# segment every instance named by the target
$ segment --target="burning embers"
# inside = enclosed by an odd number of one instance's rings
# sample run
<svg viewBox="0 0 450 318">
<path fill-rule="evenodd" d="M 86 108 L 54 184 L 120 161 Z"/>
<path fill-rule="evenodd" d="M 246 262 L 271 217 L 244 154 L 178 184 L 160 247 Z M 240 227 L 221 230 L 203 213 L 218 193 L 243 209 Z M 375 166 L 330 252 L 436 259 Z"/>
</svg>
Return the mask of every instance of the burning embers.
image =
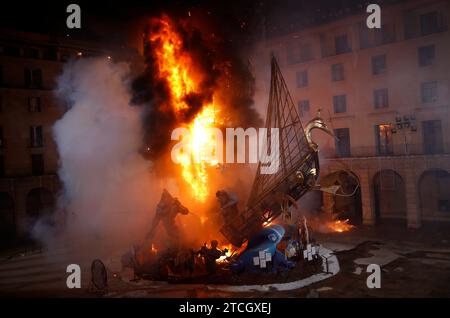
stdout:
<svg viewBox="0 0 450 318">
<path fill-rule="evenodd" d="M 340 220 L 330 220 L 330 215 L 323 215 L 319 217 L 314 217 L 309 219 L 309 222 L 315 231 L 322 233 L 342 233 L 350 231 L 356 228 L 355 225 L 350 224 L 350 219 Z"/>
<path fill-rule="evenodd" d="M 353 225 L 348 223 L 349 221 L 349 219 L 345 219 L 347 220 L 338 220 L 331 222 L 327 222 L 326 225 L 332 232 L 339 232 L 339 233 L 348 231 L 354 228 L 355 226 Z"/>
</svg>

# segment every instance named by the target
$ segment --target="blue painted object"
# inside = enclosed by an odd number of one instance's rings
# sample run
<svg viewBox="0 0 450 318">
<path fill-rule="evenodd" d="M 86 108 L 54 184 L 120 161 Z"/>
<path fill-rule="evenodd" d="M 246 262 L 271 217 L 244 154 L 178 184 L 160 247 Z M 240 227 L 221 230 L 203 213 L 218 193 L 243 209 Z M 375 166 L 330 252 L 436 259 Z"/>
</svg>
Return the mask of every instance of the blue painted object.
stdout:
<svg viewBox="0 0 450 318">
<path fill-rule="evenodd" d="M 231 266 L 231 270 L 238 272 L 276 272 L 286 270 L 295 266 L 294 264 L 286 259 L 285 255 L 276 249 L 276 245 L 281 241 L 285 233 L 285 229 L 280 225 L 274 225 L 263 229 L 250 239 L 246 249 L 241 253 L 236 261 Z M 258 258 L 257 263 L 255 266 L 255 259 Z M 260 265 L 264 263 L 265 267 Z"/>
</svg>

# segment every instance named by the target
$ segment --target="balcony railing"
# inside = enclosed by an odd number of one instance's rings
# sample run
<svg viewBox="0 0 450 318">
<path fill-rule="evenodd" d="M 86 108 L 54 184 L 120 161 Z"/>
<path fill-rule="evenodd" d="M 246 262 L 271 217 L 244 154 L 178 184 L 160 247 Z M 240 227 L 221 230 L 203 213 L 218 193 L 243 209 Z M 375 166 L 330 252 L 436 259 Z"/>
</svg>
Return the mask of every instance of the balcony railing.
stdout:
<svg viewBox="0 0 450 318">
<path fill-rule="evenodd" d="M 323 157 L 328 159 L 341 158 L 346 158 L 371 157 L 394 156 L 430 155 L 450 154 L 450 144 L 443 144 L 438 146 L 421 144 L 396 144 L 391 147 L 383 149 L 379 149 L 375 146 L 371 146 L 351 147 L 350 153 L 338 153 L 332 148 L 319 148 Z"/>
<path fill-rule="evenodd" d="M 45 144 L 44 145 L 44 140 L 33 140 L 29 138 L 27 138 L 27 142 L 28 148 L 44 148 Z"/>
</svg>

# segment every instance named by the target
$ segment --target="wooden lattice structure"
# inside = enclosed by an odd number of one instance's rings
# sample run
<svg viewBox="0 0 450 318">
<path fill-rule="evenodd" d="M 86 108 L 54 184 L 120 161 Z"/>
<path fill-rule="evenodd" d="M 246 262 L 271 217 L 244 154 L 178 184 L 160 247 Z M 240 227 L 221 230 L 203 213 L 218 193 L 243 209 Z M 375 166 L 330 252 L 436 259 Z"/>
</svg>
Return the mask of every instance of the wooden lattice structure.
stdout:
<svg viewBox="0 0 450 318">
<path fill-rule="evenodd" d="M 272 56 L 271 63 L 271 85 L 266 120 L 266 127 L 269 131 L 273 128 L 279 128 L 279 144 L 278 169 L 275 173 L 269 174 L 261 173 L 262 162 L 266 162 L 267 154 L 261 157 L 253 184 L 251 193 L 245 210 L 237 216 L 230 218 L 225 218 L 225 223 L 221 229 L 222 234 L 234 245 L 239 246 L 263 227 L 281 214 L 281 204 L 280 200 L 284 195 L 288 195 L 297 200 L 313 187 L 319 174 L 318 147 L 310 140 L 310 129 L 319 128 L 326 130 L 326 126 L 318 116 L 307 125 L 306 133 L 303 127 L 297 109 L 292 100 L 276 59 Z M 268 134 L 267 142 L 270 150 L 270 134 Z"/>
</svg>

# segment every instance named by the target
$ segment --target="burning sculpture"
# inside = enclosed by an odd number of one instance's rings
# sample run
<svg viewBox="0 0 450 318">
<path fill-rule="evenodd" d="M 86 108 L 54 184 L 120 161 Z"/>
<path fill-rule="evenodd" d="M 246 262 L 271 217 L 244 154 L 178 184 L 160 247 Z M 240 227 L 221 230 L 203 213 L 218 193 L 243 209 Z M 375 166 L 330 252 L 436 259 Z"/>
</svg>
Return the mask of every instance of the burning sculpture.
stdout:
<svg viewBox="0 0 450 318">
<path fill-rule="evenodd" d="M 259 268 L 266 268 L 265 263 L 270 262 L 272 270 L 288 269 L 294 266 L 276 247 L 286 232 L 281 225 L 270 225 L 280 214 L 295 227 L 294 223 L 290 216 L 289 209 L 300 197 L 315 187 L 319 172 L 318 147 L 311 139 L 311 131 L 316 128 L 332 134 L 319 116 L 310 121 L 304 129 L 276 60 L 273 56 L 271 62 L 271 86 L 265 128 L 269 131 L 277 129 L 279 133 L 279 143 L 278 170 L 271 174 L 263 173 L 265 163 L 270 161 L 263 157 L 272 155 L 262 151 L 248 201 L 244 210 L 239 212 L 237 195 L 229 191 L 220 190 L 215 193 L 221 209 L 220 231 L 230 244 L 227 248 L 213 239 L 209 248 L 206 244 L 198 251 L 176 244 L 165 250 L 158 251 L 145 247 L 136 249 L 132 261 L 135 270 L 142 275 L 148 273 L 152 277 L 180 277 L 179 273 L 188 272 L 190 277 L 200 265 L 209 274 L 216 273 L 216 264 L 227 263 L 237 272 L 245 270 L 251 262 L 259 261 Z M 187 49 L 186 32 L 165 15 L 151 22 L 151 30 L 146 36 L 149 53 L 147 57 L 152 67 L 154 88 L 165 91 L 152 100 L 161 123 L 155 122 L 155 132 L 164 125 L 171 129 L 173 124 L 182 125 L 189 130 L 190 138 L 187 151 L 178 152 L 176 160 L 181 166 L 179 173 L 189 186 L 191 197 L 201 204 L 205 203 L 210 193 L 209 169 L 219 164 L 210 153 L 215 141 L 208 129 L 215 126 L 223 127 L 225 122 L 229 123 L 227 110 L 216 96 L 214 86 L 220 78 L 220 65 L 209 65 L 212 74 L 206 74 L 195 59 L 195 55 Z M 166 192 L 163 196 L 147 238 L 153 239 L 158 224 L 162 221 L 169 235 L 179 240 L 174 220 L 177 214 L 188 214 L 188 210 Z M 308 238 L 297 245 L 305 249 L 312 246 Z M 272 137 L 270 132 L 267 136 L 267 148 L 275 148 L 272 144 Z M 149 151 L 157 151 L 159 146 L 155 142 Z M 166 208 L 173 212 L 166 215 L 161 212 Z M 203 220 L 205 215 L 196 215 Z"/>
<path fill-rule="evenodd" d="M 314 187 L 319 175 L 318 145 L 311 140 L 311 130 L 319 129 L 331 135 L 333 134 L 327 127 L 323 120 L 318 116 L 310 121 L 304 130 L 298 113 L 290 95 L 276 60 L 273 56 L 271 62 L 271 85 L 266 120 L 266 129 L 278 128 L 280 132 L 280 169 L 275 174 L 262 174 L 260 162 L 254 181 L 246 210 L 241 214 L 232 219 L 228 218 L 221 231 L 230 242 L 237 246 L 241 246 L 244 241 L 250 238 L 263 228 L 263 226 L 269 224 L 297 200 Z M 290 200 L 285 200 L 280 204 L 280 194 Z"/>
<path fill-rule="evenodd" d="M 189 213 L 188 209 L 181 204 L 178 199 L 172 197 L 170 193 L 164 188 L 162 193 L 161 198 L 157 206 L 155 215 L 152 223 L 151 228 L 146 237 L 148 241 L 152 242 L 158 228 L 158 225 L 162 222 L 167 233 L 171 237 L 175 244 L 173 245 L 179 246 L 179 231 L 175 223 L 175 219 L 178 214 L 183 214 L 185 215 Z"/>
<path fill-rule="evenodd" d="M 268 268 L 273 271 L 285 270 L 294 267 L 294 263 L 287 261 L 285 257 L 276 247 L 278 243 L 280 243 L 285 233 L 284 228 L 280 225 L 274 225 L 274 226 L 261 230 L 255 236 L 250 239 L 246 249 L 231 266 L 232 270 L 239 272 L 245 271 L 249 272 L 254 271 L 264 270 Z M 272 266 L 268 266 L 269 261 Z"/>
</svg>

